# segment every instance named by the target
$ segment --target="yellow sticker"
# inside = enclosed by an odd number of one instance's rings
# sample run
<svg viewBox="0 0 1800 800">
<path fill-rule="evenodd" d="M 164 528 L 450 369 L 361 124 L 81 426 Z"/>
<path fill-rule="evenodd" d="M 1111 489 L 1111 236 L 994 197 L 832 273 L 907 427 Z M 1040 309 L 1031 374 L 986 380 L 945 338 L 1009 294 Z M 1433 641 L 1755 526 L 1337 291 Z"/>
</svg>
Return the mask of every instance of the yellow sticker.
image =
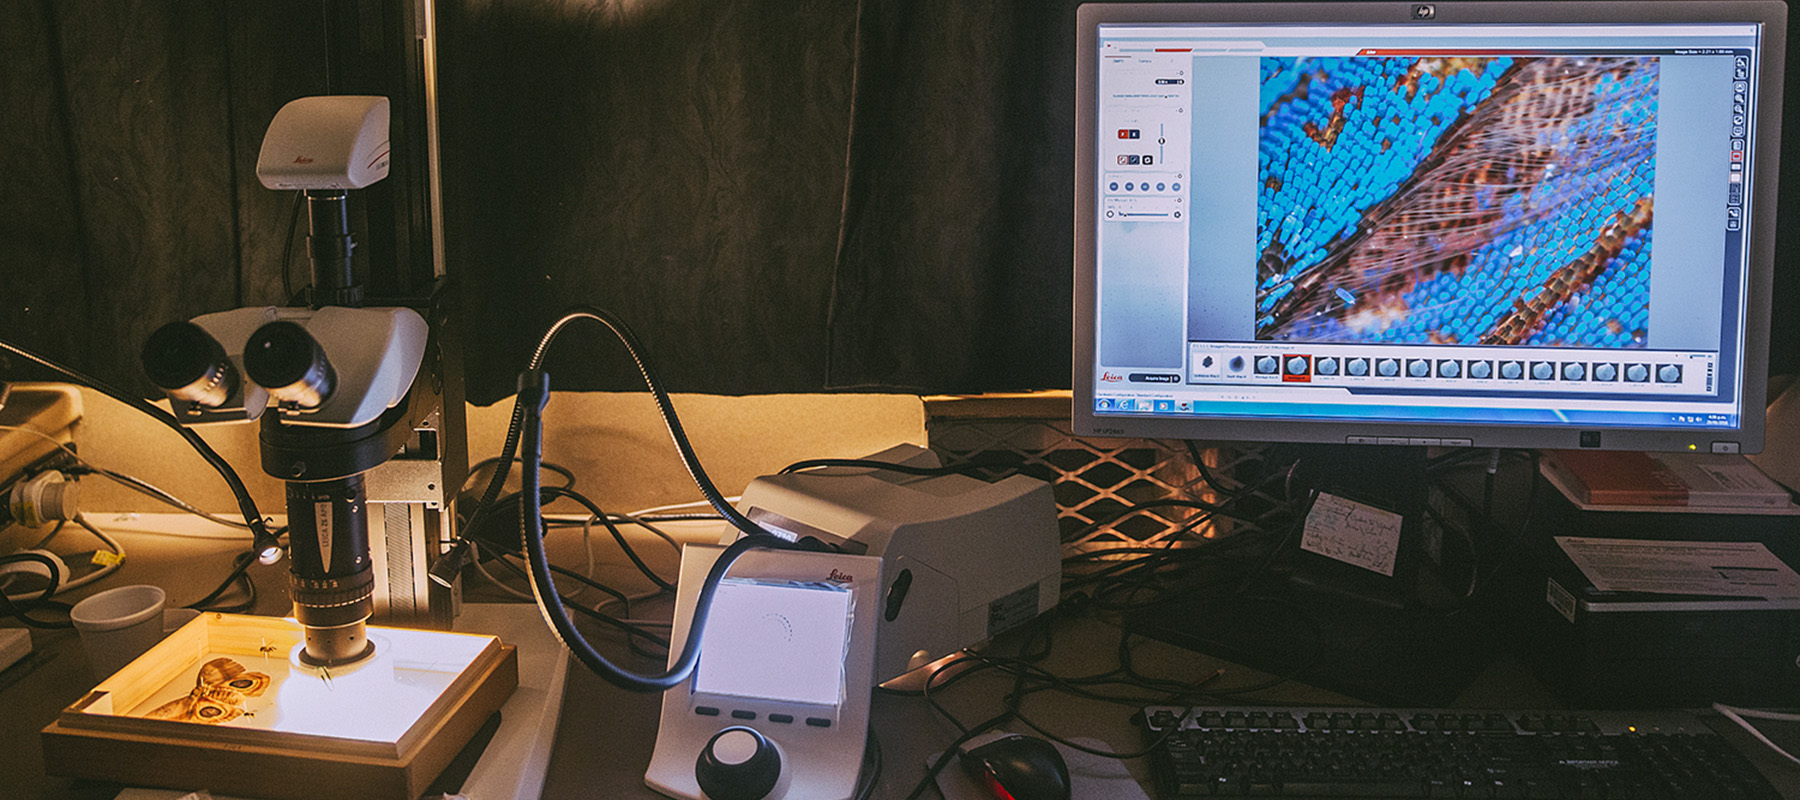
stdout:
<svg viewBox="0 0 1800 800">
<path fill-rule="evenodd" d="M 123 555 L 107 551 L 96 551 L 90 559 L 92 564 L 102 566 L 115 565 L 121 563 L 124 559 Z"/>
</svg>

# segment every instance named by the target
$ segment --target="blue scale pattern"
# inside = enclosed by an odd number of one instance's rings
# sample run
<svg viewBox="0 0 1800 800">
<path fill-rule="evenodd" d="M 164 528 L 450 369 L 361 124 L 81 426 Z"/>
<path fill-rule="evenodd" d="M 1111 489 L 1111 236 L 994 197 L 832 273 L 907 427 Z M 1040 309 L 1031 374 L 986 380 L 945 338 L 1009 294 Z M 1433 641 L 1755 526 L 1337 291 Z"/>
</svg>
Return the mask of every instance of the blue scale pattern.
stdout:
<svg viewBox="0 0 1800 800">
<path fill-rule="evenodd" d="M 1396 89 L 1414 65 L 1415 58 L 1265 58 L 1261 60 L 1265 117 L 1260 146 L 1259 251 L 1266 251 L 1278 238 L 1287 253 L 1299 256 L 1285 273 L 1266 282 L 1270 285 L 1296 276 L 1325 257 L 1325 247 L 1338 237 L 1352 233 L 1366 210 L 1389 196 L 1411 176 L 1444 131 L 1464 112 L 1486 98 L 1511 59 L 1496 59 L 1478 76 L 1464 69 L 1445 83 L 1430 74 L 1420 74 L 1415 92 Z M 1361 95 L 1345 103 L 1343 128 L 1332 147 L 1323 146 L 1304 130 L 1308 122 L 1323 129 L 1336 111 L 1334 101 L 1339 92 L 1356 93 Z M 1308 78 L 1306 97 L 1281 101 L 1301 81 Z"/>
<path fill-rule="evenodd" d="M 1441 82 L 1429 73 L 1419 75 L 1415 94 L 1398 87 L 1416 60 L 1408 58 L 1337 58 L 1300 60 L 1262 58 L 1266 115 L 1261 144 L 1260 244 L 1266 252 L 1276 241 L 1291 260 L 1283 274 L 1264 277 L 1265 290 L 1297 278 L 1328 255 L 1330 244 L 1353 233 L 1368 210 L 1393 194 L 1431 154 L 1439 135 L 1490 94 L 1511 60 L 1495 58 L 1478 74 L 1465 68 Z M 1495 238 L 1473 251 L 1462 270 L 1423 276 L 1401 295 L 1408 312 L 1375 331 L 1350 329 L 1336 316 L 1320 316 L 1288 326 L 1281 338 L 1292 340 L 1412 343 L 1477 340 L 1512 310 L 1514 298 L 1534 296 L 1554 271 L 1592 249 L 1601 231 L 1653 190 L 1654 164 L 1646 148 L 1608 147 L 1620 131 L 1654 131 L 1656 107 L 1654 66 L 1627 74 L 1622 84 L 1607 73 L 1594 83 L 1595 109 L 1566 126 L 1545 126 L 1540 136 L 1556 136 L 1575 159 L 1548 173 L 1530 189 L 1505 196 Z M 1648 320 L 1650 233 L 1647 228 L 1631 238 L 1593 283 L 1551 312 L 1528 343 L 1610 347 L 1642 347 Z M 1343 127 L 1329 149 L 1303 128 L 1309 121 L 1317 133 L 1331 118 L 1341 103 Z M 1258 314 L 1267 314 L 1281 293 L 1279 289 L 1264 294 Z M 1294 97 L 1294 88 L 1309 75 L 1304 98 Z M 1349 303 L 1355 298 L 1340 288 L 1338 298 Z M 1360 102 L 1343 98 L 1361 88 Z M 1491 210 L 1492 196 L 1477 196 Z"/>
</svg>

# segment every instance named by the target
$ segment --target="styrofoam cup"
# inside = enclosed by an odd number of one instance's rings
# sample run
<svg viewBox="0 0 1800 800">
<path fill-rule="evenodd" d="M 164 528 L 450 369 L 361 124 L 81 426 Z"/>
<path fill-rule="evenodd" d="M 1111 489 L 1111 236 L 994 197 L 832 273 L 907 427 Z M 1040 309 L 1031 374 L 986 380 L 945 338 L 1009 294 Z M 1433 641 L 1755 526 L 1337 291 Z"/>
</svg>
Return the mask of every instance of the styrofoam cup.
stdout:
<svg viewBox="0 0 1800 800">
<path fill-rule="evenodd" d="M 79 635 L 94 675 L 103 680 L 128 664 L 160 640 L 163 634 L 163 608 L 167 599 L 164 590 L 154 585 L 130 585 L 107 590 L 91 596 L 75 604 L 70 613 L 70 618 Z"/>
<path fill-rule="evenodd" d="M 180 607 L 175 608 L 165 608 L 162 617 L 162 631 L 165 636 L 172 633 L 199 616 L 201 612 L 195 609 Z"/>
</svg>

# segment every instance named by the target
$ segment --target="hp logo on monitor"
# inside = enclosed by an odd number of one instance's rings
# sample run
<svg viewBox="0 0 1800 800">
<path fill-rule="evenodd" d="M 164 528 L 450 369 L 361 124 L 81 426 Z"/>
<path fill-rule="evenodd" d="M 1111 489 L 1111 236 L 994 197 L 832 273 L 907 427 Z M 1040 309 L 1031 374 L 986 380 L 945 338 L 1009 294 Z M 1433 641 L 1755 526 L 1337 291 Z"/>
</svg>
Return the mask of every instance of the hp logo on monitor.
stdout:
<svg viewBox="0 0 1800 800">
<path fill-rule="evenodd" d="M 1436 9 L 1434 4 L 1417 4 L 1412 7 L 1412 19 L 1417 20 L 1430 20 L 1435 18 Z"/>
</svg>

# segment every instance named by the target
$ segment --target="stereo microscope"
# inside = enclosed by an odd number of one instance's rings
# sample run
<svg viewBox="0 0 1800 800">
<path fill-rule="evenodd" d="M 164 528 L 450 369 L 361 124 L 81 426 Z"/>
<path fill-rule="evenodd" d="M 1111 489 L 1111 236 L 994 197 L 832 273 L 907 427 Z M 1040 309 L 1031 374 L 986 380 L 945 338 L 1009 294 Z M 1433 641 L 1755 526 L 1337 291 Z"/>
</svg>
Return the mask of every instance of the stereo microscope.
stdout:
<svg viewBox="0 0 1800 800">
<path fill-rule="evenodd" d="M 444 431 L 442 386 L 431 327 L 419 312 L 406 307 L 364 307 L 364 289 L 355 279 L 348 193 L 387 177 L 390 154 L 387 97 L 323 96 L 296 99 L 277 112 L 264 139 L 257 164 L 258 179 L 269 189 L 302 191 L 309 209 L 312 286 L 308 306 L 239 308 L 164 325 L 147 340 L 142 356 L 146 374 L 170 399 L 174 414 L 185 424 L 260 419 L 259 449 L 264 472 L 285 482 L 294 615 L 306 631 L 300 661 L 313 666 L 339 666 L 359 662 L 374 652 L 364 627 L 374 613 L 447 627 L 455 597 L 425 579 L 426 570 L 450 535 L 450 505 L 465 466 L 449 462 L 445 451 L 461 456 L 460 431 Z M 383 543 L 371 551 L 371 537 Z"/>
</svg>

